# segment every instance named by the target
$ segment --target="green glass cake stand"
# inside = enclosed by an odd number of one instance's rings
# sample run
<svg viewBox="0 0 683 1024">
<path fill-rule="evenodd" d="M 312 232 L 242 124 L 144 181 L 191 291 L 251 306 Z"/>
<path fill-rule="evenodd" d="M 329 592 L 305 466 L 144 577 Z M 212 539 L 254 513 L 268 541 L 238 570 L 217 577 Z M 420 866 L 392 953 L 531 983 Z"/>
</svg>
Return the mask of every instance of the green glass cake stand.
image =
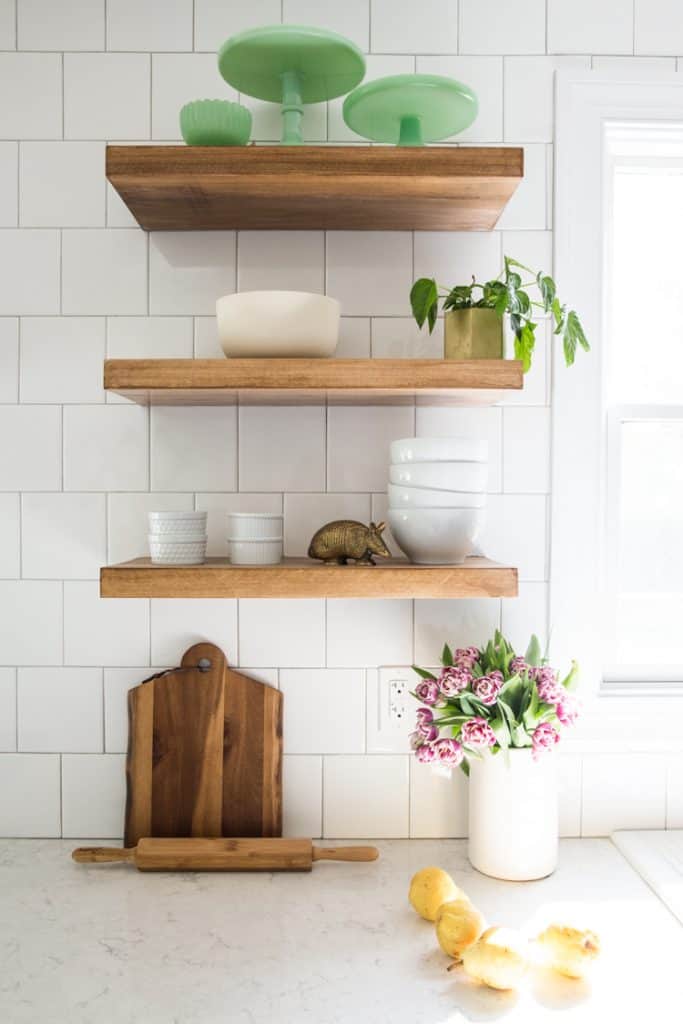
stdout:
<svg viewBox="0 0 683 1024">
<path fill-rule="evenodd" d="M 301 125 L 304 104 L 321 102 L 347 93 L 361 81 L 365 72 L 365 59 L 356 45 L 342 36 L 318 28 L 288 25 L 279 25 L 245 31 L 228 39 L 218 51 L 218 66 L 222 77 L 239 92 L 264 100 L 282 104 L 283 127 L 282 142 L 285 146 L 303 143 Z"/>
<path fill-rule="evenodd" d="M 441 76 L 421 74 L 405 74 L 377 79 L 360 86 L 347 96 L 342 110 L 346 124 L 358 134 L 375 141 L 403 146 L 419 146 L 446 138 L 461 132 L 472 124 L 478 112 L 478 103 L 475 93 L 467 86 L 453 79 Z"/>
</svg>

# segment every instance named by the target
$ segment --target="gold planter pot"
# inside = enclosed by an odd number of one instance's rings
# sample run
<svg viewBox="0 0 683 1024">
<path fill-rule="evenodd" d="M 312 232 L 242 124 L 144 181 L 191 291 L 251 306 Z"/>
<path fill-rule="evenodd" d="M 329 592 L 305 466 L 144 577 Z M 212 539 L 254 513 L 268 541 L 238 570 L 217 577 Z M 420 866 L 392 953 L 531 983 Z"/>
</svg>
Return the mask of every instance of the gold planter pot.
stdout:
<svg viewBox="0 0 683 1024">
<path fill-rule="evenodd" d="M 500 359 L 504 357 L 504 344 L 503 323 L 494 310 L 486 308 L 469 308 L 460 310 L 451 310 L 445 313 L 444 338 L 444 358 L 449 359 Z"/>
</svg>

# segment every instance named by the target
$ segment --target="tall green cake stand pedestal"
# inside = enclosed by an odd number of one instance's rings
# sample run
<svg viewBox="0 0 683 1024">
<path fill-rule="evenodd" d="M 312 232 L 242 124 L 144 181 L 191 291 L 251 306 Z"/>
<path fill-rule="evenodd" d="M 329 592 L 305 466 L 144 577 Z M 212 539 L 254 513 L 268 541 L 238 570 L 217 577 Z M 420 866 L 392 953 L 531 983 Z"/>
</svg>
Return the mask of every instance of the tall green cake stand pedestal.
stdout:
<svg viewBox="0 0 683 1024">
<path fill-rule="evenodd" d="M 279 25 L 246 31 L 228 39 L 218 51 L 218 66 L 222 77 L 239 92 L 264 100 L 282 104 L 283 128 L 282 145 L 297 145 L 303 142 L 301 126 L 304 104 L 321 102 L 347 93 L 361 81 L 365 72 L 365 59 L 354 43 L 337 34 L 313 27 Z"/>
<path fill-rule="evenodd" d="M 478 102 L 475 94 L 469 87 L 453 79 L 441 76 L 421 74 L 407 74 L 377 79 L 356 88 L 344 101 L 343 114 L 346 124 L 358 134 L 375 141 L 403 146 L 419 146 L 455 135 L 471 125 L 478 113 Z"/>
</svg>

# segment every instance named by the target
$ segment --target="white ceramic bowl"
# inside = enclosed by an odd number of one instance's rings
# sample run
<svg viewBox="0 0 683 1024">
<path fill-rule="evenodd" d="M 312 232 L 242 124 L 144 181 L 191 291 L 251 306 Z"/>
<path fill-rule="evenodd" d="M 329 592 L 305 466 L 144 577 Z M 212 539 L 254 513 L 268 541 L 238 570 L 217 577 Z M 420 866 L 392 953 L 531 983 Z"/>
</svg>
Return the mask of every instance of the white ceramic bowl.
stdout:
<svg viewBox="0 0 683 1024">
<path fill-rule="evenodd" d="M 388 520 L 396 542 L 412 562 L 419 564 L 460 564 L 471 554 L 484 520 L 484 511 L 480 509 L 462 509 L 421 508 L 417 509 L 389 509 Z"/>
<path fill-rule="evenodd" d="M 453 461 L 484 462 L 488 461 L 488 443 L 484 440 L 475 440 L 460 438 L 408 438 L 392 442 L 390 446 L 391 462 L 396 464 L 407 463 Z"/>
<path fill-rule="evenodd" d="M 227 512 L 227 531 L 228 537 L 234 540 L 271 540 L 281 538 L 283 533 L 283 515 L 276 513 L 237 513 Z"/>
<path fill-rule="evenodd" d="M 180 535 L 192 535 L 205 534 L 207 522 L 207 511 L 197 512 L 149 512 L 149 531 L 150 535 L 160 536 L 169 534 Z"/>
<path fill-rule="evenodd" d="M 336 300 L 320 294 L 292 291 L 252 291 L 223 296 L 216 303 L 219 338 L 226 357 L 327 357 L 333 354 L 338 343 L 340 312 L 340 303 Z"/>
<path fill-rule="evenodd" d="M 191 541 L 161 540 L 150 534 L 149 541 L 150 553 L 152 562 L 156 564 L 185 565 L 202 564 L 205 560 L 207 543 L 205 538 L 200 541 Z"/>
<path fill-rule="evenodd" d="M 232 563 L 238 565 L 262 565 L 277 564 L 282 560 L 283 548 L 283 542 L 281 537 L 276 539 L 258 540 L 228 539 L 229 556 Z"/>
<path fill-rule="evenodd" d="M 206 543 L 208 539 L 207 533 L 199 531 L 168 531 L 161 533 L 150 531 L 149 536 L 149 540 L 158 543 Z"/>
<path fill-rule="evenodd" d="M 387 491 L 390 508 L 398 509 L 407 508 L 485 508 L 487 496 L 485 492 L 457 492 L 410 486 L 396 485 L 389 483 Z"/>
<path fill-rule="evenodd" d="M 482 492 L 486 490 L 488 475 L 488 463 L 452 462 L 432 462 L 397 464 L 391 464 L 389 472 L 389 479 L 392 484 L 436 489 L 443 491 Z"/>
</svg>

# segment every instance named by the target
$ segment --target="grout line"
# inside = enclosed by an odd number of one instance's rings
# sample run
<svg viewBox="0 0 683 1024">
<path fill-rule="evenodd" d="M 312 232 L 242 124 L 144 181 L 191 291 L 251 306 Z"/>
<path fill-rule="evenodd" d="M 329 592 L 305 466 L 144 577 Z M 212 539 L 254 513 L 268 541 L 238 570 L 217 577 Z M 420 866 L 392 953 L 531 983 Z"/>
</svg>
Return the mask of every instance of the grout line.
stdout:
<svg viewBox="0 0 683 1024">
<path fill-rule="evenodd" d="M 104 667 L 101 668 L 101 684 L 102 706 L 101 720 L 102 734 L 102 753 L 106 755 L 106 720 L 105 697 L 105 681 L 104 677 L 105 673 Z"/>
<path fill-rule="evenodd" d="M 320 837 L 325 839 L 324 826 L 324 806 L 325 802 L 324 798 L 325 786 L 325 756 L 320 754 L 321 772 L 321 782 L 320 805 L 320 813 L 321 817 L 320 822 Z"/>
<path fill-rule="evenodd" d="M 19 753 L 19 670 L 17 666 L 14 670 L 14 687 L 15 709 L 15 751 Z"/>
<path fill-rule="evenodd" d="M 63 757 L 62 753 L 59 753 L 59 800 L 60 822 L 60 838 L 63 838 L 64 832 L 64 819 L 63 796 Z"/>
<path fill-rule="evenodd" d="M 154 138 L 153 127 L 153 70 L 154 62 L 151 52 L 148 57 L 149 63 L 149 101 L 148 105 L 149 121 L 149 129 L 148 136 L 150 141 Z"/>
<path fill-rule="evenodd" d="M 66 649 L 65 642 L 66 634 L 65 611 L 65 591 L 66 581 L 62 580 L 61 583 L 61 642 L 62 652 L 61 657 L 62 665 L 64 665 L 66 660 Z"/>
<path fill-rule="evenodd" d="M 61 129 L 62 139 L 65 139 L 65 53 L 61 53 Z"/>
</svg>

